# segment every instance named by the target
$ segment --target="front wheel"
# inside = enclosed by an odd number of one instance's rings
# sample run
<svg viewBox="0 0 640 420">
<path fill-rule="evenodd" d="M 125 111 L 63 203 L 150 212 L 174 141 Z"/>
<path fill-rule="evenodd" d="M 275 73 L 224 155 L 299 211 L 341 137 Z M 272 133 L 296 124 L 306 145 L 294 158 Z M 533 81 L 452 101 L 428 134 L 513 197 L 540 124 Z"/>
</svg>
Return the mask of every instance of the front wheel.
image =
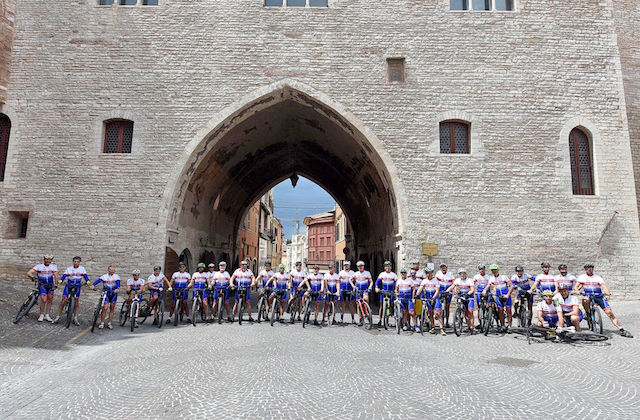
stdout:
<svg viewBox="0 0 640 420">
<path fill-rule="evenodd" d="M 363 302 L 362 308 L 364 313 L 364 323 L 365 329 L 370 330 L 371 330 L 373 326 L 373 322 L 371 309 L 368 303 L 367 302 Z"/>
<path fill-rule="evenodd" d="M 525 328 L 529 326 L 529 317 L 528 308 L 528 304 L 525 300 L 524 304 L 521 302 L 519 310 L 519 318 L 520 326 L 521 328 Z"/>
<path fill-rule="evenodd" d="M 192 308 L 191 321 L 193 326 L 195 327 L 196 325 L 196 318 L 198 313 L 200 309 L 199 304 L 199 298 L 197 297 L 193 299 Z"/>
<path fill-rule="evenodd" d="M 165 309 L 164 304 L 164 300 L 162 300 L 157 303 L 158 307 L 158 318 L 157 316 L 158 322 L 158 328 L 162 328 L 164 319 L 164 311 Z"/>
<path fill-rule="evenodd" d="M 264 294 L 259 300 L 257 310 L 257 322 L 261 324 L 262 319 L 266 313 L 265 302 Z"/>
<path fill-rule="evenodd" d="M 138 309 L 138 302 L 134 301 L 131 305 L 130 323 L 130 332 L 134 332 L 136 321 L 136 313 Z"/>
<path fill-rule="evenodd" d="M 459 337 L 460 336 L 462 332 L 464 316 L 462 307 L 457 307 L 454 316 L 454 330 L 455 334 Z"/>
<path fill-rule="evenodd" d="M 395 305 L 394 306 L 394 312 L 396 331 L 397 334 L 401 334 L 400 333 L 402 329 L 402 317 L 401 306 L 399 301 L 396 301 Z"/>
<path fill-rule="evenodd" d="M 270 325 L 273 326 L 276 320 L 276 318 L 279 314 L 279 306 L 280 304 L 277 296 L 276 296 L 273 301 L 272 305 L 271 306 Z"/>
<path fill-rule="evenodd" d="M 304 304 L 303 309 L 302 327 L 305 328 L 307 323 L 308 323 L 310 311 L 310 306 L 309 299 L 306 299 Z"/>
<path fill-rule="evenodd" d="M 238 321 L 239 325 L 241 325 L 243 320 L 244 304 L 244 297 L 241 297 L 238 302 L 237 309 L 238 307 Z"/>
<path fill-rule="evenodd" d="M 332 326 L 335 322 L 335 303 L 332 299 L 329 304 L 328 311 L 328 315 L 327 324 L 328 326 Z"/>
<path fill-rule="evenodd" d="M 484 309 L 483 320 L 483 331 L 485 336 L 487 336 L 491 327 L 491 326 L 493 319 L 493 312 L 491 308 L 486 308 Z"/>
<path fill-rule="evenodd" d="M 76 303 L 75 294 L 74 294 L 69 297 L 67 304 L 67 317 L 65 325 L 67 329 L 68 328 L 70 327 L 72 321 Z"/>
<path fill-rule="evenodd" d="M 182 301 L 181 299 L 177 299 L 175 303 L 175 309 L 173 315 L 173 325 L 176 326 L 178 325 L 179 315 L 182 305 Z"/>
<path fill-rule="evenodd" d="M 94 332 L 98 322 L 98 319 L 100 319 L 102 310 L 103 308 L 103 299 L 102 296 L 94 312 L 93 320 L 92 325 L 91 332 Z"/>
<path fill-rule="evenodd" d="M 388 312 L 389 301 L 386 299 L 384 299 L 383 304 L 382 313 L 382 317 L 383 325 L 385 330 L 388 330 L 388 316 L 387 312 Z"/>
<path fill-rule="evenodd" d="M 129 316 L 130 311 L 130 307 L 131 306 L 127 305 L 127 301 L 123 301 L 121 307 L 119 315 L 119 322 L 121 326 L 124 326 Z"/>
<path fill-rule="evenodd" d="M 591 330 L 596 333 L 601 334 L 603 334 L 603 325 L 601 313 L 600 309 L 596 306 L 595 305 L 592 307 L 591 314 L 592 321 L 591 323 L 592 327 Z"/>
<path fill-rule="evenodd" d="M 30 309 L 35 303 L 37 296 L 36 292 L 34 291 L 27 297 L 18 310 L 12 320 L 15 325 L 21 318 L 27 314 Z"/>
<path fill-rule="evenodd" d="M 223 297 L 221 296 L 220 295 L 217 301 L 217 318 L 218 324 L 222 324 L 223 310 Z"/>
</svg>

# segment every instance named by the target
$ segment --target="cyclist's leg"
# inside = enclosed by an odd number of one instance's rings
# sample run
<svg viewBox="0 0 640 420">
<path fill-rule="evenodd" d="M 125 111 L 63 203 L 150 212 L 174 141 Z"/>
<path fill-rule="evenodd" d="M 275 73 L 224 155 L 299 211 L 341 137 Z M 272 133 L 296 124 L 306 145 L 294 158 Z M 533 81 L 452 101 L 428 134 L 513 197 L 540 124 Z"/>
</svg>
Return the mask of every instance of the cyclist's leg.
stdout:
<svg viewBox="0 0 640 420">
<path fill-rule="evenodd" d="M 314 320 L 317 321 L 319 309 L 321 302 L 321 300 L 319 296 L 317 300 L 316 298 L 315 305 L 314 316 Z"/>
<path fill-rule="evenodd" d="M 53 300 L 54 296 L 54 290 L 53 286 L 52 286 L 47 295 L 46 311 L 46 315 L 50 313 Z"/>
<path fill-rule="evenodd" d="M 441 329 L 445 328 L 444 327 L 444 321 L 442 316 L 441 305 L 441 300 L 438 298 L 435 303 L 435 315 L 439 322 L 440 328 Z M 435 323 L 431 325 L 435 326 Z"/>
<path fill-rule="evenodd" d="M 606 298 L 607 297 L 602 296 L 602 297 L 597 299 L 596 302 L 610 319 L 613 324 L 616 328 L 621 329 L 622 325 L 613 312 Z"/>
<path fill-rule="evenodd" d="M 103 307 L 101 315 L 101 324 L 104 324 L 105 319 L 107 315 L 109 306 L 109 297 L 107 293 L 103 302 Z"/>
<path fill-rule="evenodd" d="M 251 320 L 251 313 L 250 296 L 250 292 L 247 288 L 246 299 L 246 306 L 248 315 Z"/>
<path fill-rule="evenodd" d="M 117 294 L 114 293 L 113 296 L 114 297 L 110 300 L 109 323 L 111 323 L 115 313 L 115 309 L 117 301 Z"/>
<path fill-rule="evenodd" d="M 44 311 L 46 306 L 47 296 L 47 290 L 44 286 L 44 285 L 39 284 L 38 287 L 39 287 L 40 295 L 40 315 L 44 317 Z"/>
<path fill-rule="evenodd" d="M 508 326 L 511 327 L 512 325 L 512 298 L 510 295 L 507 299 L 506 304 L 506 310 L 508 322 Z"/>
<path fill-rule="evenodd" d="M 74 318 L 77 318 L 78 311 L 79 305 L 79 301 L 81 289 L 79 287 L 74 298 L 76 299 L 74 310 Z"/>
<path fill-rule="evenodd" d="M 474 299 L 472 298 L 468 300 L 467 306 L 465 309 L 465 316 L 467 324 L 469 329 L 472 330 L 474 329 L 473 321 L 474 321 L 473 317 L 474 309 Z"/>
<path fill-rule="evenodd" d="M 65 286 L 62 296 L 61 301 L 58 308 L 56 318 L 58 318 L 61 316 L 64 306 L 66 303 L 68 299 L 68 286 Z"/>
<path fill-rule="evenodd" d="M 208 297 L 209 291 L 208 289 L 204 289 L 202 296 L 202 304 L 204 308 L 205 318 L 206 319 L 210 318 L 209 317 L 209 312 Z"/>
</svg>

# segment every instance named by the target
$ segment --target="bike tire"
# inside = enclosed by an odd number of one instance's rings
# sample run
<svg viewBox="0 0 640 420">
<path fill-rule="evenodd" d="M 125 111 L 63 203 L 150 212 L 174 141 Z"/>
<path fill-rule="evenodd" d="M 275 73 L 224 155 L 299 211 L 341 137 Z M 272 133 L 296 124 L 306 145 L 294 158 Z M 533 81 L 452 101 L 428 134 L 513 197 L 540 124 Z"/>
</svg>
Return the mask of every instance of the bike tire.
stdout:
<svg viewBox="0 0 640 420">
<path fill-rule="evenodd" d="M 94 314 L 91 331 L 93 333 L 97 324 L 99 318 L 100 318 L 103 306 L 103 299 L 102 296 L 94 312 Z"/>
<path fill-rule="evenodd" d="M 278 296 L 276 296 L 272 304 L 271 309 L 270 321 L 270 325 L 273 326 L 276 320 L 277 312 L 279 315 L 279 304 L 280 304 Z"/>
<path fill-rule="evenodd" d="M 603 334 L 603 323 L 600 309 L 598 307 L 594 306 L 593 315 L 593 323 L 594 327 L 592 331 L 599 334 Z"/>
<path fill-rule="evenodd" d="M 565 335 L 573 341 L 599 342 L 606 341 L 608 340 L 608 337 L 602 334 L 591 332 L 577 332 L 573 333 L 569 333 Z"/>
<path fill-rule="evenodd" d="M 178 299 L 177 301 L 176 299 L 176 304 L 175 309 L 173 315 L 173 325 L 176 326 L 178 325 L 178 321 L 179 313 L 181 309 L 182 305 L 182 299 Z"/>
<path fill-rule="evenodd" d="M 244 297 L 241 297 L 238 302 L 238 324 L 242 326 L 244 307 Z"/>
<path fill-rule="evenodd" d="M 533 344 L 532 343 L 532 339 L 531 328 L 530 326 L 526 328 L 526 338 L 529 345 Z"/>
<path fill-rule="evenodd" d="M 520 303 L 519 312 L 519 318 L 520 326 L 521 328 L 525 328 L 529 326 L 528 323 L 529 319 L 528 308 L 528 302 L 524 301 L 526 302 L 524 304 Z"/>
<path fill-rule="evenodd" d="M 387 299 L 384 299 L 383 301 L 382 316 L 383 326 L 385 330 L 388 330 L 388 314 L 387 314 L 389 303 Z"/>
<path fill-rule="evenodd" d="M 37 302 L 39 298 L 39 294 L 37 291 L 33 291 L 31 296 L 32 296 L 30 301 L 24 313 L 23 312 L 23 316 L 27 316 L 32 308 L 34 307 Z"/>
<path fill-rule="evenodd" d="M 462 307 L 457 307 L 454 316 L 454 332 L 458 337 L 461 335 L 463 326 L 463 311 Z"/>
<path fill-rule="evenodd" d="M 487 336 L 491 328 L 493 319 L 493 311 L 489 308 L 485 308 L 484 312 L 483 327 L 483 331 L 485 336 Z"/>
<path fill-rule="evenodd" d="M 16 313 L 12 320 L 12 321 L 15 325 L 28 311 L 29 306 L 35 295 L 35 292 L 32 292 L 22 304 Z"/>
<path fill-rule="evenodd" d="M 306 328 L 306 324 L 308 323 L 308 318 L 307 313 L 309 310 L 309 299 L 306 299 L 303 308 L 302 327 L 305 328 Z"/>
<path fill-rule="evenodd" d="M 265 295 L 261 296 L 258 302 L 257 313 L 257 323 L 261 323 L 263 316 L 263 312 L 266 311 L 265 304 L 265 300 L 264 296 Z"/>
<path fill-rule="evenodd" d="M 326 325 L 331 326 L 335 323 L 335 302 L 332 300 L 331 300 L 329 305 L 328 312 L 328 321 L 327 319 L 328 324 Z"/>
<path fill-rule="evenodd" d="M 158 307 L 158 318 L 157 316 L 158 322 L 158 328 L 162 328 L 162 327 L 164 323 L 164 311 L 165 309 L 164 304 L 164 300 L 162 300 L 157 303 Z"/>
<path fill-rule="evenodd" d="M 221 296 L 218 297 L 217 306 L 217 318 L 218 324 L 222 324 L 223 310 L 223 297 Z"/>
<path fill-rule="evenodd" d="M 136 321 L 136 315 L 135 317 L 138 307 L 138 303 L 134 300 L 131 305 L 131 313 L 129 317 L 130 321 L 130 332 L 134 332 Z"/>
<path fill-rule="evenodd" d="M 423 303 L 421 314 L 419 328 L 421 336 L 422 335 L 424 335 L 424 332 L 429 330 L 428 326 L 429 320 L 428 313 L 428 309 L 426 308 L 426 304 Z"/>
<path fill-rule="evenodd" d="M 121 308 L 119 314 L 119 325 L 124 326 L 129 316 L 130 310 L 130 305 L 127 305 L 127 301 L 123 301 L 121 305 Z"/>
<path fill-rule="evenodd" d="M 394 306 L 394 313 L 396 333 L 399 335 L 401 333 L 402 327 L 402 315 L 400 303 L 401 302 L 397 301 L 396 302 Z"/>
<path fill-rule="evenodd" d="M 69 328 L 71 324 L 75 310 L 76 302 L 75 294 L 72 295 L 74 296 L 70 296 L 68 302 L 68 310 L 66 322 L 66 328 Z"/>
<path fill-rule="evenodd" d="M 443 328 L 446 328 L 447 321 L 449 317 L 449 312 L 447 309 L 447 300 L 446 298 L 441 300 L 441 310 L 442 322 L 444 326 Z"/>
<path fill-rule="evenodd" d="M 371 309 L 368 303 L 367 302 L 363 302 L 363 307 L 365 315 L 364 320 L 364 325 L 365 329 L 370 330 L 371 330 L 373 326 L 373 322 Z"/>
<path fill-rule="evenodd" d="M 193 327 L 194 325 L 195 328 L 197 319 L 196 318 L 200 308 L 198 307 L 199 298 L 197 297 L 193 299 L 192 308 L 192 315 L 191 320 Z"/>
</svg>

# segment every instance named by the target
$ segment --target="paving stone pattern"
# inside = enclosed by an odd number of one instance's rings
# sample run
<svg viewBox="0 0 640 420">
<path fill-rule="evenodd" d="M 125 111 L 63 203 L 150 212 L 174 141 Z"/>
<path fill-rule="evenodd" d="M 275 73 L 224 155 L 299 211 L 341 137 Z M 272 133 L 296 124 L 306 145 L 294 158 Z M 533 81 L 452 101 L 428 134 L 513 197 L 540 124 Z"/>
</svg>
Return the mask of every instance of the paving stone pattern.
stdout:
<svg viewBox="0 0 640 420">
<path fill-rule="evenodd" d="M 145 323 L 132 334 L 125 328 L 87 333 L 88 305 L 82 310 L 82 326 L 68 329 L 38 323 L 32 315 L 15 326 L 8 319 L 17 295 L 26 288 L 6 287 L 10 300 L 0 300 L 0 418 L 173 418 L 214 416 L 222 418 L 526 418 L 549 416 L 560 418 L 637 418 L 640 405 L 638 395 L 640 351 L 639 341 L 612 335 L 609 346 L 542 343 L 529 345 L 519 335 L 445 337 L 404 333 L 399 336 L 390 331 L 366 331 L 350 325 L 327 328 L 260 324 L 187 325 L 167 326 L 160 330 Z M 640 332 L 639 302 L 614 302 L 614 308 L 631 331 Z M 93 302 L 95 297 L 88 292 L 86 302 Z"/>
</svg>

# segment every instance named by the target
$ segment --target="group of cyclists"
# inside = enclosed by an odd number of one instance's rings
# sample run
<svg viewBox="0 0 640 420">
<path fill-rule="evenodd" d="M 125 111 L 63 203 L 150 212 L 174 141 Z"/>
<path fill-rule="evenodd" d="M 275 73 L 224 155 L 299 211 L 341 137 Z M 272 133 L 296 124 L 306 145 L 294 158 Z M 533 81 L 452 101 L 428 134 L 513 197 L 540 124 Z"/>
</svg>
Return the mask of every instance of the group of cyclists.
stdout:
<svg viewBox="0 0 640 420">
<path fill-rule="evenodd" d="M 104 290 L 104 306 L 98 328 L 103 329 L 108 311 L 107 328 L 112 329 L 112 322 L 120 289 L 124 286 L 127 300 L 145 292 L 149 294 L 149 308 L 154 308 L 154 324 L 158 323 L 158 295 L 165 290 L 171 295 L 170 316 L 177 310 L 176 302 L 181 301 L 189 323 L 188 293 L 191 289 L 194 298 L 200 293 L 206 321 L 210 321 L 217 311 L 218 297 L 222 295 L 228 321 L 233 322 L 237 312 L 240 295 L 245 299 L 249 321 L 253 322 L 250 302 L 252 289 L 258 290 L 258 298 L 266 297 L 268 306 L 272 305 L 275 299 L 281 299 L 280 314 L 282 320 L 285 311 L 291 311 L 290 322 L 294 322 L 296 315 L 291 304 L 296 299 L 304 301 L 311 298 L 315 301 L 314 324 L 318 324 L 318 315 L 325 313 L 331 299 L 339 300 L 341 312 L 340 322 L 344 323 L 345 312 L 348 305 L 351 323 L 356 323 L 354 300 L 357 292 L 368 304 L 373 291 L 380 296 L 380 326 L 382 318 L 382 302 L 385 294 L 399 302 L 402 313 L 403 330 L 417 329 L 422 315 L 429 316 L 431 328 L 429 332 L 434 335 L 437 320 L 441 335 L 446 335 L 445 328 L 449 327 L 450 307 L 454 295 L 465 297 L 462 301 L 465 306 L 465 319 L 471 335 L 480 327 L 473 322 L 489 294 L 494 295 L 500 322 L 499 329 L 506 333 L 512 326 L 514 313 L 520 305 L 527 305 L 532 322 L 541 327 L 575 327 L 577 331 L 593 300 L 607 315 L 623 337 L 632 337 L 615 316 L 606 297 L 611 292 L 602 277 L 594 273 L 594 265 L 590 263 L 584 265 L 585 272 L 577 277 L 569 273 L 566 264 L 560 264 L 556 276 L 550 274 L 550 263 L 542 262 L 540 275 L 530 277 L 521 266 L 515 267 L 515 272 L 511 277 L 501 274 L 499 264 L 492 264 L 487 268 L 484 263 L 477 266 L 478 272 L 471 278 L 463 267 L 454 275 L 443 262 L 436 273 L 433 262 L 421 269 L 419 260 L 412 261 L 410 270 L 401 267 L 398 275 L 392 271 L 392 262 L 384 261 L 384 270 L 374 279 L 362 260 L 356 263 L 356 271 L 351 270 L 351 261 L 344 261 L 342 270 L 337 274 L 333 265 L 329 265 L 327 273 L 321 274 L 319 265 L 313 265 L 311 274 L 304 271 L 299 261 L 289 273 L 282 263 L 274 273 L 269 262 L 255 277 L 246 260 L 230 275 L 225 261 L 214 264 L 199 263 L 193 275 L 186 271 L 186 265 L 181 262 L 178 270 L 168 278 L 162 273 L 160 266 L 156 266 L 146 281 L 140 278 L 140 270 L 134 270 L 124 285 L 113 266 L 109 266 L 107 273 L 92 282 L 77 255 L 60 278 L 52 254 L 44 255 L 43 262 L 28 271 L 27 275 L 32 278 L 36 276 L 40 293 L 40 314 L 38 320 L 57 323 L 68 299 L 75 298 L 78 304 L 82 286 L 86 285 L 93 289 L 101 283 Z M 56 287 L 65 283 L 61 301 L 55 318 L 51 318 L 50 313 Z M 534 311 L 533 306 L 536 293 L 542 296 Z M 79 326 L 76 303 L 73 323 Z M 297 319 L 300 320 L 302 304 L 297 304 Z M 213 308 L 208 303 L 209 293 L 213 293 Z M 75 296 L 68 296 L 71 285 L 75 291 Z M 525 296 L 515 301 L 512 297 L 515 291 L 517 296 Z M 231 310 L 230 297 L 234 298 L 234 306 Z"/>
</svg>

